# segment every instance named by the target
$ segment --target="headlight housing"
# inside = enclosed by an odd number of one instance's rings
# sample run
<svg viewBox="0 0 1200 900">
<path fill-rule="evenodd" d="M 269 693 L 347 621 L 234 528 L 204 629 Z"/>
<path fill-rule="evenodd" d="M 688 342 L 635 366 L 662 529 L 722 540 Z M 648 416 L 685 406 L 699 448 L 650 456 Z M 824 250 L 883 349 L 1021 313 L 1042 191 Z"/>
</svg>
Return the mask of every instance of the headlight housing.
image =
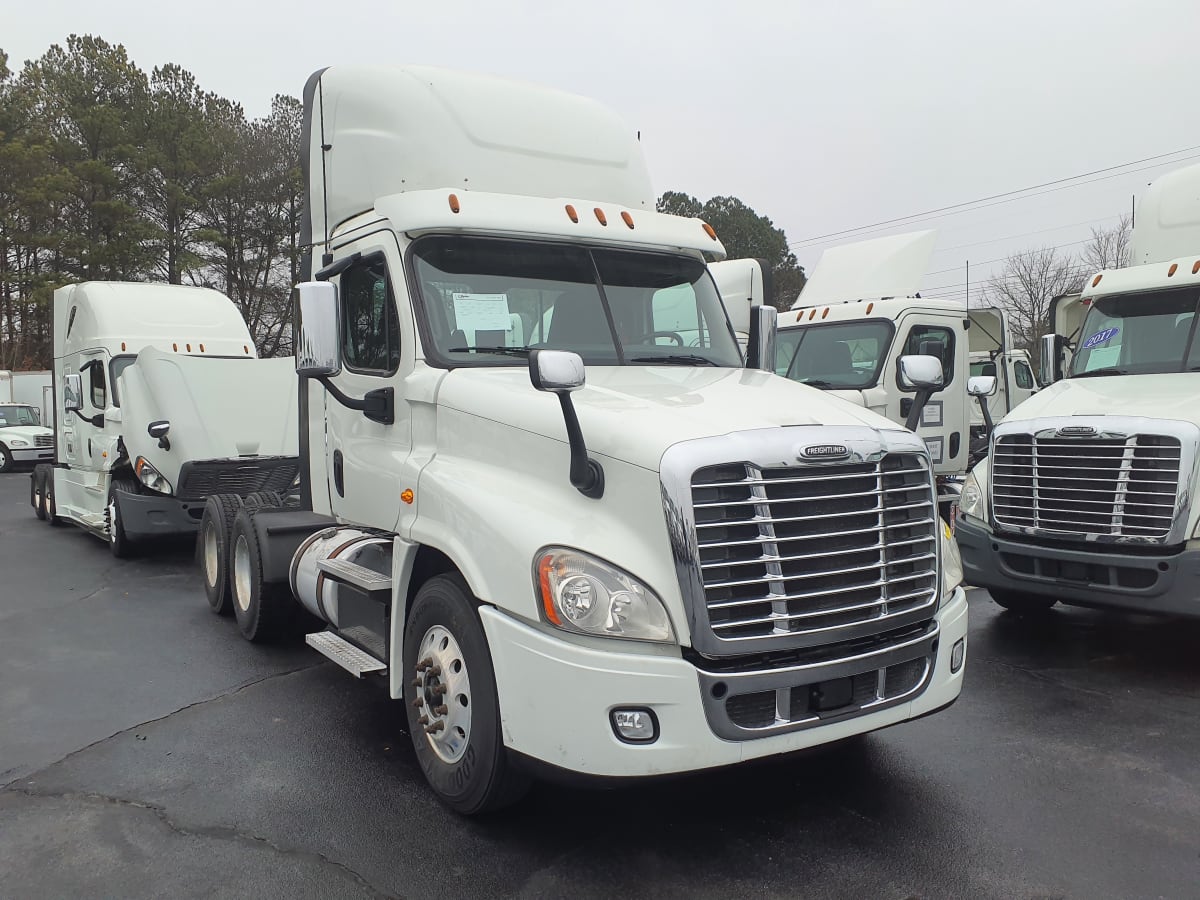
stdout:
<svg viewBox="0 0 1200 900">
<path fill-rule="evenodd" d="M 536 554 L 534 569 L 542 616 L 547 622 L 565 631 L 588 635 L 670 643 L 675 640 L 669 617 L 661 600 L 652 590 L 631 575 L 594 556 L 570 548 L 548 547 Z"/>
<path fill-rule="evenodd" d="M 139 456 L 136 461 L 134 469 L 139 480 L 144 486 L 153 491 L 164 494 L 171 494 L 173 490 L 169 481 L 143 457 Z"/>
<path fill-rule="evenodd" d="M 12 438 L 7 442 L 10 447 L 25 447 L 29 446 L 29 442 L 23 439 L 17 438 Z"/>
<path fill-rule="evenodd" d="M 960 551 L 949 527 L 945 522 L 941 522 L 941 531 L 942 593 L 939 607 L 947 602 L 957 587 L 963 583 L 964 577 Z"/>
<path fill-rule="evenodd" d="M 983 489 L 978 480 L 973 469 L 965 478 L 959 500 L 959 508 L 963 514 L 979 520 L 986 520 L 986 499 Z"/>
</svg>

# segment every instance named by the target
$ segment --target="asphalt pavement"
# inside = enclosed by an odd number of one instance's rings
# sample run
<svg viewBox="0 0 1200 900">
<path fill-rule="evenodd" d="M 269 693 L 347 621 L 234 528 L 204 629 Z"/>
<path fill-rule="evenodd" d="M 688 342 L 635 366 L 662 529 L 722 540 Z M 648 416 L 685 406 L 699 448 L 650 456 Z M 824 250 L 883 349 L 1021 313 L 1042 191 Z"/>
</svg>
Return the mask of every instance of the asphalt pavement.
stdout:
<svg viewBox="0 0 1200 900">
<path fill-rule="evenodd" d="M 1039 621 L 1002 612 L 983 591 L 972 591 L 968 672 L 960 702 L 942 714 L 779 762 L 600 792 L 540 784 L 520 807 L 470 821 L 444 810 L 425 787 L 403 727 L 404 712 L 377 686 L 357 681 L 301 644 L 267 650 L 244 642 L 233 623 L 210 613 L 188 544 L 158 546 L 139 560 L 114 561 L 103 543 L 70 527 L 52 528 L 33 517 L 25 474 L 0 476 L 0 897 L 447 897 L 1046 897 L 1200 897 L 1200 624 L 1060 607 Z"/>
</svg>

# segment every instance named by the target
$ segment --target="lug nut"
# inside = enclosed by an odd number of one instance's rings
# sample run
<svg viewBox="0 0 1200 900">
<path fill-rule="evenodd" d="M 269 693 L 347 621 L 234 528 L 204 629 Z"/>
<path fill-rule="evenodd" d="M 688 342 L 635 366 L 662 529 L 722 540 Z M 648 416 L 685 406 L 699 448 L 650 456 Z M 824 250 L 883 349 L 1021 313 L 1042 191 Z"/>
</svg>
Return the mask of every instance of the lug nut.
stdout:
<svg viewBox="0 0 1200 900">
<path fill-rule="evenodd" d="M 441 674 L 441 667 L 435 664 L 429 668 L 428 673 L 433 676 L 437 676 Z"/>
<path fill-rule="evenodd" d="M 448 687 L 444 684 L 438 684 L 432 687 L 432 692 L 436 695 L 443 695 L 448 692 Z"/>
<path fill-rule="evenodd" d="M 439 732 L 445 728 L 445 722 L 440 720 L 425 728 L 425 732 L 432 735 Z"/>
<path fill-rule="evenodd" d="M 428 724 L 429 720 L 426 715 L 421 715 L 417 721 L 419 725 L 424 726 Z"/>
<path fill-rule="evenodd" d="M 440 716 L 444 716 L 448 714 L 448 707 L 445 705 L 441 705 L 434 708 L 433 711 L 434 714 Z"/>
<path fill-rule="evenodd" d="M 415 688 L 421 688 L 423 681 L 419 676 L 412 681 L 412 686 Z"/>
<path fill-rule="evenodd" d="M 419 708 L 424 705 L 424 698 L 418 697 L 411 703 L 415 708 Z"/>
</svg>

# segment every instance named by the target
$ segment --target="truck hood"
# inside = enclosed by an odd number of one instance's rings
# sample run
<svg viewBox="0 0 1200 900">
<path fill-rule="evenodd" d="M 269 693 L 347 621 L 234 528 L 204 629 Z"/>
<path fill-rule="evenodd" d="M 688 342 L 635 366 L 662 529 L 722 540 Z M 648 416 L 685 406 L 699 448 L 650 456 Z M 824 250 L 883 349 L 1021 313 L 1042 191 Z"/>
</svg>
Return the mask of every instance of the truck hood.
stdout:
<svg viewBox="0 0 1200 900">
<path fill-rule="evenodd" d="M 755 370 L 697 367 L 648 366 L 644 367 L 588 367 L 586 386 L 572 395 L 589 451 L 656 471 L 665 449 L 679 442 L 747 430 L 784 426 L 867 426 L 882 430 L 897 430 L 896 424 L 849 402 L 778 376 Z M 533 389 L 525 368 L 463 368 L 450 371 L 439 388 L 438 404 L 566 443 L 565 425 L 557 397 Z"/>
<path fill-rule="evenodd" d="M 52 430 L 48 427 L 33 425 L 29 426 L 21 425 L 0 427 L 0 443 L 6 443 L 15 438 L 19 438 L 33 444 L 37 436 L 52 436 Z"/>
<path fill-rule="evenodd" d="M 1195 401 L 1200 387 L 1200 375 L 1189 373 L 1117 376 L 1065 379 L 1041 390 L 1015 408 L 1003 421 L 1007 423 L 1041 417 L 1085 415 L 1120 415 L 1183 421 L 1200 425 L 1200 405 Z"/>
</svg>

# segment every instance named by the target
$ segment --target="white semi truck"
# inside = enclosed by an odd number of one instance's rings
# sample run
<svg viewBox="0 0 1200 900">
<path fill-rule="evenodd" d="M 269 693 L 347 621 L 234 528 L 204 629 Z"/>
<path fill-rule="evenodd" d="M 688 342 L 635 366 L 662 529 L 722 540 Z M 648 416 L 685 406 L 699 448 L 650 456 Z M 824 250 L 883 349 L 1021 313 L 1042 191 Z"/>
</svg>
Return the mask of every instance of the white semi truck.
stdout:
<svg viewBox="0 0 1200 900">
<path fill-rule="evenodd" d="M 792 309 L 780 315 L 775 364 L 777 374 L 823 389 L 915 430 L 929 446 L 937 476 L 952 478 L 964 475 L 986 448 L 984 406 L 998 418 L 1032 391 L 1020 388 L 1026 379 L 1008 378 L 1009 367 L 1018 363 L 1004 310 L 988 307 L 969 309 L 960 303 L 918 297 L 917 288 L 935 244 L 936 232 L 923 231 L 852 243 L 826 251 Z M 931 354 L 941 362 L 942 384 L 922 406 L 918 390 L 903 380 L 900 359 L 913 354 Z M 948 517 L 958 493 L 944 485 L 942 511 Z"/>
<path fill-rule="evenodd" d="M 638 777 L 698 770 L 786 753 L 927 715 L 953 702 L 961 689 L 968 615 L 953 544 L 936 516 L 932 468 L 924 443 L 885 419 L 745 364 L 704 257 L 724 254 L 715 232 L 700 220 L 657 214 L 638 141 L 611 112 L 584 98 L 513 82 L 429 68 L 337 67 L 316 72 L 304 90 L 304 161 L 308 182 L 306 237 L 319 263 L 299 290 L 302 507 L 235 509 L 222 495 L 209 499 L 203 530 L 206 588 L 215 611 L 233 610 L 244 637 L 257 642 L 293 632 L 314 616 L 329 625 L 306 641 L 355 675 L 382 679 L 402 708 L 420 766 L 439 798 L 463 814 L 495 808 L 519 796 L 532 772 Z M 751 361 L 766 359 L 774 311 L 758 307 L 748 331 Z"/>
<path fill-rule="evenodd" d="M 1054 382 L 1010 414 L 995 428 L 989 457 L 968 476 L 962 491 L 958 535 L 969 582 L 987 588 L 998 604 L 1015 611 L 1041 612 L 1059 603 L 1191 616 L 1200 616 L 1200 504 L 1195 504 L 1200 478 L 1196 456 L 1200 441 L 1200 314 L 1200 165 L 1167 174 L 1153 183 L 1139 206 L 1128 268 L 1103 271 L 1086 280 L 1082 293 L 1059 298 L 1054 307 L 1056 333 L 1047 336 L 1043 346 L 1044 380 Z M 1064 379 L 1064 353 L 1070 349 L 1072 358 Z"/>
<path fill-rule="evenodd" d="M 220 491 L 246 497 L 261 492 L 288 491 L 298 474 L 294 360 L 259 360 L 248 329 L 235 305 L 221 293 L 207 288 L 142 283 L 86 282 L 56 289 L 53 300 L 54 385 L 57 407 L 53 462 L 36 466 L 31 477 L 31 502 L 38 517 L 52 525 L 66 520 L 106 540 L 114 556 L 126 556 L 145 538 L 196 533 L 207 496 Z"/>
</svg>

